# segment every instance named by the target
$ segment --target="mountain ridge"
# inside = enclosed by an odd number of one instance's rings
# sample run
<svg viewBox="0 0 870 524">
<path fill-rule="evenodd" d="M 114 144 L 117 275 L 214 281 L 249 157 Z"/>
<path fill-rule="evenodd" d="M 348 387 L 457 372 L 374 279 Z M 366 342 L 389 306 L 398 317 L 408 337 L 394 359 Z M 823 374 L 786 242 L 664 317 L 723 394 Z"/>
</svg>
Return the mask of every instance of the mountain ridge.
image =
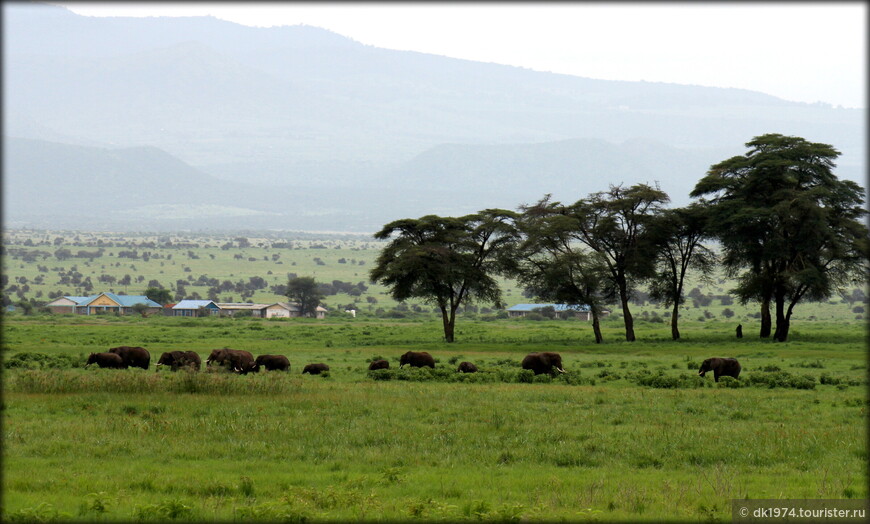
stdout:
<svg viewBox="0 0 870 524">
<path fill-rule="evenodd" d="M 603 190 L 611 183 L 659 180 L 677 206 L 710 164 L 743 152 L 743 144 L 759 134 L 775 132 L 832 144 L 843 152 L 838 173 L 863 182 L 865 162 L 864 110 L 847 110 L 785 101 L 767 94 L 747 90 L 661 83 L 600 80 L 365 45 L 339 34 L 305 25 L 258 29 L 207 17 L 137 19 L 84 17 L 53 6 L 3 4 L 6 21 L 4 136 L 91 147 L 154 147 L 201 174 L 210 176 L 210 185 L 239 188 L 233 196 L 216 191 L 197 205 L 221 205 L 286 216 L 287 227 L 344 230 L 343 219 L 371 231 L 399 215 L 468 213 L 474 207 L 510 207 L 548 193 L 563 193 L 565 201 Z M 22 187 L 33 167 L 19 165 L 3 170 L 12 187 Z M 79 155 L 79 173 L 111 164 L 87 155 Z M 169 198 L 148 205 L 180 205 Z M 244 207 L 231 201 L 244 196 Z M 296 206 L 291 214 L 280 208 Z"/>
</svg>

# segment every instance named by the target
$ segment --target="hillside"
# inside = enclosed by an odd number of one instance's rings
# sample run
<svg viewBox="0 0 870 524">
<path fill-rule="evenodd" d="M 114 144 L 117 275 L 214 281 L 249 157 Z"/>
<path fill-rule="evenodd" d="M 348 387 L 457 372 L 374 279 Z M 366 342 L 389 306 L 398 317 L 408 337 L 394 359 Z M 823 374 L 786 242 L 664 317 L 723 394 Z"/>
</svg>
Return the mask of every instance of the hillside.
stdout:
<svg viewBox="0 0 870 524">
<path fill-rule="evenodd" d="M 658 83 L 605 81 L 363 45 L 340 35 L 312 27 L 252 28 L 207 17 L 161 18 L 96 18 L 79 16 L 59 7 L 4 3 L 4 136 L 109 149 L 155 147 L 201 174 L 259 189 L 259 196 L 239 207 L 287 214 L 286 218 L 247 224 L 294 229 L 373 230 L 398 214 L 457 213 L 486 206 L 513 207 L 543 194 L 564 192 L 566 200 L 606 188 L 608 183 L 658 180 L 676 203 L 683 203 L 692 183 L 714 162 L 743 151 L 742 144 L 759 134 L 777 131 L 835 145 L 842 153 L 838 174 L 864 183 L 864 111 L 787 102 L 759 92 Z M 4 170 L 10 189 L 33 183 L 33 166 Z M 100 188 L 103 199 L 124 200 L 108 183 Z M 237 206 L 210 193 L 205 201 Z M 71 170 L 85 172 L 95 168 L 89 160 Z M 26 222 L 17 207 L 7 216 Z"/>
</svg>

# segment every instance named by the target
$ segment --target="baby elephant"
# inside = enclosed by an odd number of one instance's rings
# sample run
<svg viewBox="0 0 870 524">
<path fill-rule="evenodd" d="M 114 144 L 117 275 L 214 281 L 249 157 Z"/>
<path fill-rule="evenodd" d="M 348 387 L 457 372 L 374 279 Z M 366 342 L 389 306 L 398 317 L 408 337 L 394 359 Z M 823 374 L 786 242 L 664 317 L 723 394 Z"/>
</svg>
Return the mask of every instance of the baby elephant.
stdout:
<svg viewBox="0 0 870 524">
<path fill-rule="evenodd" d="M 457 372 L 466 373 L 474 373 L 478 371 L 476 365 L 470 362 L 465 361 L 460 363 L 458 367 Z"/>
<path fill-rule="evenodd" d="M 329 366 L 323 363 L 312 363 L 314 364 L 309 364 L 304 367 L 302 374 L 308 373 L 314 375 L 321 374 L 322 372 L 329 371 Z"/>
<path fill-rule="evenodd" d="M 123 361 L 122 357 L 114 353 L 108 352 L 104 352 L 102 353 L 92 353 L 90 354 L 85 367 L 95 363 L 101 368 L 126 369 L 127 367 L 126 363 Z"/>
<path fill-rule="evenodd" d="M 381 360 L 376 360 L 371 362 L 368 369 L 371 370 L 385 369 L 389 369 L 390 366 L 388 361 L 383 359 L 379 359 Z"/>
<path fill-rule="evenodd" d="M 253 371 L 259 372 L 261 366 L 268 371 L 278 370 L 283 371 L 289 371 L 291 366 L 287 357 L 282 355 L 261 355 L 256 358 Z"/>
<path fill-rule="evenodd" d="M 741 370 L 741 366 L 735 358 L 721 358 L 715 357 L 704 360 L 698 374 L 703 377 L 707 371 L 713 371 L 715 382 L 718 382 L 720 376 L 729 376 L 737 379 Z"/>
</svg>

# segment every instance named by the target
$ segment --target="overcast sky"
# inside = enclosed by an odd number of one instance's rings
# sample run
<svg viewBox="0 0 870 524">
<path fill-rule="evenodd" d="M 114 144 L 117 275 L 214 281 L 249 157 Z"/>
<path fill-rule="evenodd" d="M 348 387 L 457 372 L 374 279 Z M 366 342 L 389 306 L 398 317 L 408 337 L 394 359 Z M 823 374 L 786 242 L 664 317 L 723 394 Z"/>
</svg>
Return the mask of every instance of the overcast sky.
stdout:
<svg viewBox="0 0 870 524">
<path fill-rule="evenodd" d="M 751 89 L 792 101 L 828 103 L 835 106 L 867 108 L 867 2 L 677 3 L 569 2 L 543 3 L 417 3 L 321 2 L 217 3 L 53 2 L 85 16 L 211 16 L 250 26 L 307 25 L 325 28 L 365 44 L 391 49 L 408 50 L 600 79 L 665 82 Z"/>
</svg>

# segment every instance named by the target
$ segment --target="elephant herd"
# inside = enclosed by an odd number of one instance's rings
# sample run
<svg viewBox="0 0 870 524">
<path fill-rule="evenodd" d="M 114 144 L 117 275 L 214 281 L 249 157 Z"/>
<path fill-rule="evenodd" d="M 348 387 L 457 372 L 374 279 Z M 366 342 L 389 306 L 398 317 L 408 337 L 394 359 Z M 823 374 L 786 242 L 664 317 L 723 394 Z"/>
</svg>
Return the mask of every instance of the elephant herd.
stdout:
<svg viewBox="0 0 870 524">
<path fill-rule="evenodd" d="M 522 368 L 532 370 L 536 375 L 546 373 L 555 374 L 556 371 L 563 373 L 561 357 L 558 353 L 546 352 L 528 354 L 521 363 Z M 435 367 L 435 359 L 427 352 L 420 352 L 408 351 L 400 357 L 400 368 L 407 364 L 411 367 Z M 477 365 L 463 360 L 457 367 L 457 372 L 464 373 L 474 373 L 478 371 Z M 389 369 L 389 362 L 385 360 L 375 360 L 369 365 L 369 370 Z"/>
<path fill-rule="evenodd" d="M 249 351 L 224 348 L 213 350 L 206 360 L 206 366 L 222 367 L 240 374 L 246 374 L 250 372 L 258 372 L 262 369 L 269 371 L 290 371 L 290 363 L 285 355 L 260 355 L 255 359 Z M 120 346 L 101 353 L 91 353 L 85 367 L 95 363 L 101 368 L 125 369 L 131 367 L 149 368 L 150 354 L 145 348 L 139 347 Z M 155 366 L 155 370 L 167 365 L 173 372 L 184 367 L 198 372 L 201 367 L 201 358 L 195 351 L 170 351 L 163 353 Z M 329 366 L 322 363 L 313 363 L 305 366 L 302 373 L 319 374 L 329 370 Z"/>
<path fill-rule="evenodd" d="M 219 366 L 240 374 L 255 373 L 261 370 L 289 372 L 291 366 L 287 357 L 282 355 L 260 355 L 255 358 L 248 351 L 225 348 L 213 350 L 205 361 L 207 366 Z M 144 347 L 119 346 L 102 353 L 91 353 L 85 367 L 95 363 L 102 368 L 125 369 L 129 367 L 149 368 L 150 354 Z M 535 375 L 565 373 L 560 354 L 553 352 L 538 352 L 528 354 L 522 361 L 521 368 L 533 371 Z M 199 371 L 201 367 L 201 360 L 198 354 L 192 351 L 170 351 L 162 354 L 155 367 L 168 366 L 173 372 L 184 367 Z M 708 358 L 702 363 L 698 374 L 703 377 L 711 370 L 717 383 L 722 375 L 738 378 L 742 367 L 735 358 Z M 427 352 L 419 352 L 409 351 L 400 356 L 400 368 L 406 365 L 413 367 L 435 367 L 435 359 Z M 329 371 L 329 365 L 322 363 L 311 363 L 304 367 L 302 373 L 315 375 Z M 466 373 L 473 373 L 479 370 L 472 362 L 463 361 L 458 365 L 457 372 Z M 389 369 L 390 365 L 387 360 L 380 359 L 370 362 L 368 370 Z"/>
</svg>

